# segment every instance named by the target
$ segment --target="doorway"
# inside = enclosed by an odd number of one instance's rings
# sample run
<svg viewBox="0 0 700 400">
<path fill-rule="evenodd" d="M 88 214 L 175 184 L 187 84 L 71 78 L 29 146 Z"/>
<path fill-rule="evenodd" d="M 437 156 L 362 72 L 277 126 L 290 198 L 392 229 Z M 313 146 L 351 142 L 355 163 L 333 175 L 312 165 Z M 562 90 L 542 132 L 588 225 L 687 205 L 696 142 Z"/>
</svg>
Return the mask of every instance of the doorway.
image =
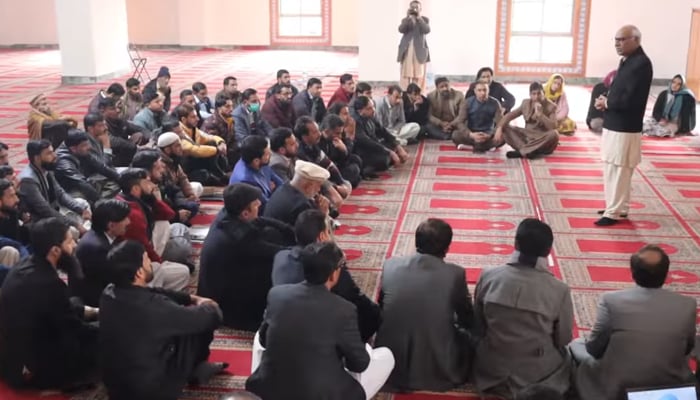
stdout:
<svg viewBox="0 0 700 400">
<path fill-rule="evenodd" d="M 693 10 L 690 34 L 690 40 L 688 52 L 687 68 L 686 75 L 687 85 L 696 95 L 700 94 L 700 10 L 697 9 Z M 700 100 L 697 97 L 696 100 Z"/>
</svg>

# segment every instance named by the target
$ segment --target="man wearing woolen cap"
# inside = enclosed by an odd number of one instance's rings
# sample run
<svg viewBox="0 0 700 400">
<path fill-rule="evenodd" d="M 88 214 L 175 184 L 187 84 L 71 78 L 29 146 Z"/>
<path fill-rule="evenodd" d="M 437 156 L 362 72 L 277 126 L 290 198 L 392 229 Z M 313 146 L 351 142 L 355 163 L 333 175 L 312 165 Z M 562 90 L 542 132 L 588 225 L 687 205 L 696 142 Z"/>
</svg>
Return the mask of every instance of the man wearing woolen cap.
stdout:
<svg viewBox="0 0 700 400">
<path fill-rule="evenodd" d="M 281 221 L 293 226 L 299 214 L 308 209 L 318 209 L 328 216 L 330 204 L 329 200 L 324 196 L 320 194 L 321 187 L 326 180 L 330 177 L 330 173 L 325 169 L 315 164 L 301 160 L 297 160 L 295 164 L 295 171 L 292 180 L 286 183 L 275 190 L 266 205 L 263 216 Z"/>
<path fill-rule="evenodd" d="M 165 132 L 158 137 L 157 145 L 161 155 L 161 159 L 166 166 L 162 181 L 162 193 L 166 202 L 178 213 L 179 222 L 188 223 L 190 219 L 198 213 L 199 209 L 199 197 L 202 193 L 203 189 L 201 183 L 195 182 L 190 182 L 187 176 L 181 166 L 183 154 L 179 136 L 173 132 Z"/>
</svg>

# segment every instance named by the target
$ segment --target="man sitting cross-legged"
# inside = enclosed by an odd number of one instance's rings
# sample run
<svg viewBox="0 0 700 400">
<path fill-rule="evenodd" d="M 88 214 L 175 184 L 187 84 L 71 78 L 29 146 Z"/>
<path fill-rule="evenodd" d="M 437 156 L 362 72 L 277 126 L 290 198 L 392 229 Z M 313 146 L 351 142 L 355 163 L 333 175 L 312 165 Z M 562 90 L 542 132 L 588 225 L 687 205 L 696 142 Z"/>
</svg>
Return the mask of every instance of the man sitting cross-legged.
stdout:
<svg viewBox="0 0 700 400">
<path fill-rule="evenodd" d="M 333 241 L 309 244 L 301 253 L 305 282 L 276 286 L 271 289 L 267 298 L 267 307 L 264 320 L 259 332 L 259 341 L 254 342 L 254 352 L 259 351 L 261 345 L 265 349 L 259 366 L 252 365 L 253 373 L 246 382 L 246 388 L 267 400 L 307 399 L 350 400 L 360 400 L 371 399 L 379 391 L 394 366 L 394 357 L 388 348 L 369 349 L 362 341 L 358 330 L 355 306 L 329 291 L 338 283 L 345 259 L 339 247 Z"/>
<path fill-rule="evenodd" d="M 464 95 L 461 91 L 451 88 L 449 80 L 444 77 L 440 77 L 435 80 L 436 89 L 427 95 L 429 106 L 429 122 L 425 129 L 427 136 L 434 139 L 449 140 L 452 136 L 453 131 L 457 128 L 457 119 L 462 104 L 464 100 Z"/>
<path fill-rule="evenodd" d="M 70 302 L 68 289 L 58 273 L 59 269 L 66 271 L 70 276 L 77 271 L 78 266 L 73 254 L 76 244 L 69 230 L 69 225 L 57 218 L 49 217 L 33 224 L 30 232 L 34 253 L 11 270 L 0 291 L 0 376 L 5 383 L 17 388 L 69 388 L 77 384 L 86 383 L 86 377 L 94 372 L 96 365 L 97 330 L 88 321 L 96 317 L 97 309 Z"/>
<path fill-rule="evenodd" d="M 258 187 L 261 191 L 262 208 L 264 209 L 272 194 L 284 182 L 272 169 L 269 164 L 272 154 L 268 141 L 265 137 L 259 136 L 251 136 L 245 138 L 241 144 L 240 151 L 241 157 L 234 168 L 228 184 L 241 183 L 246 183 Z"/>
<path fill-rule="evenodd" d="M 213 114 L 205 120 L 202 126 L 203 131 L 211 135 L 215 135 L 224 139 L 227 147 L 227 155 L 228 167 L 232 168 L 240 158 L 239 149 L 239 145 L 236 139 L 234 128 L 234 121 L 232 114 L 234 107 L 231 97 L 220 95 L 215 98 Z"/>
<path fill-rule="evenodd" d="M 199 278 L 197 293 L 202 296 L 210 297 L 219 303 L 223 312 L 225 325 L 232 328 L 250 331 L 255 331 L 260 327 L 265 307 L 265 298 L 272 285 L 271 280 L 272 265 L 274 256 L 277 252 L 294 243 L 294 232 L 290 227 L 273 220 L 258 217 L 258 210 L 260 206 L 260 189 L 244 183 L 237 183 L 224 188 L 224 207 L 211 225 L 201 251 Z"/>
<path fill-rule="evenodd" d="M 278 88 L 282 86 L 286 86 L 290 87 L 291 95 L 290 99 L 296 96 L 299 92 L 297 88 L 292 85 L 291 81 L 291 77 L 289 71 L 285 69 L 279 69 L 276 74 L 276 83 L 269 88 L 266 92 L 265 101 L 267 102 L 275 93 Z"/>
<path fill-rule="evenodd" d="M 391 85 L 387 90 L 387 94 L 375 100 L 376 106 L 376 118 L 390 133 L 396 137 L 400 144 L 405 145 L 410 141 L 413 142 L 421 131 L 421 127 L 418 123 L 412 122 L 407 122 L 404 109 L 402 97 L 402 89 L 397 85 Z"/>
<path fill-rule="evenodd" d="M 322 81 L 317 78 L 309 78 L 306 89 L 301 91 L 298 95 L 294 96 L 292 103 L 294 115 L 297 118 L 304 116 L 309 116 L 318 123 L 320 124 L 327 111 L 323 100 L 321 96 L 322 90 Z"/>
<path fill-rule="evenodd" d="M 341 103 L 348 104 L 353 97 L 355 89 L 355 82 L 351 74 L 346 73 L 341 75 L 339 79 L 340 85 L 333 94 L 326 105 L 329 110 L 333 104 L 337 103 Z"/>
<path fill-rule="evenodd" d="M 598 305 L 597 318 L 588 340 L 576 340 L 571 345 L 572 354 L 580 363 L 576 373 L 576 386 L 581 400 L 614 400 L 625 397 L 625 389 L 635 388 L 678 385 L 695 381 L 688 365 L 688 359 L 695 344 L 696 320 L 696 301 L 692 298 L 662 288 L 669 272 L 670 261 L 668 255 L 658 246 L 646 245 L 630 258 L 630 268 L 636 287 L 603 294 Z"/>
<path fill-rule="evenodd" d="M 47 97 L 43 94 L 39 94 L 33 98 L 30 102 L 31 109 L 28 118 L 27 127 L 30 140 L 38 140 L 45 139 L 49 140 L 56 149 L 63 141 L 67 135 L 68 129 L 77 127 L 78 123 L 74 118 L 62 115 L 52 109 L 49 105 Z"/>
<path fill-rule="evenodd" d="M 118 243 L 109 253 L 107 259 L 113 284 L 106 288 L 100 300 L 99 348 L 104 382 L 110 397 L 114 399 L 177 399 L 187 383 L 205 384 L 216 374 L 222 372 L 228 365 L 224 363 L 208 363 L 209 346 L 213 339 L 213 333 L 221 321 L 221 311 L 213 300 L 183 293 L 149 288 L 148 284 L 153 280 L 153 269 L 147 253 L 140 243 L 132 241 Z"/>
<path fill-rule="evenodd" d="M 321 125 L 321 137 L 319 141 L 318 146 L 338 168 L 343 178 L 350 182 L 352 188 L 356 188 L 359 184 L 362 178 L 362 161 L 358 155 L 352 153 L 354 146 L 354 140 L 350 139 L 344 131 L 345 123 L 340 116 L 329 112 L 324 119 Z M 335 103 L 342 106 L 345 103 Z M 351 117 L 349 120 L 354 121 Z M 347 110 L 347 106 L 343 107 Z"/>
<path fill-rule="evenodd" d="M 328 242 L 333 240 L 327 216 L 318 210 L 307 210 L 300 214 L 294 226 L 296 239 L 296 246 L 281 251 L 275 256 L 272 273 L 272 286 L 302 282 L 304 278 L 304 273 L 301 256 L 304 247 L 313 243 Z M 330 290 L 334 293 L 357 306 L 358 324 L 361 338 L 365 343 L 372 337 L 379 327 L 381 317 L 379 306 L 362 293 L 350 274 L 346 265 L 341 268 L 338 284 Z"/>
<path fill-rule="evenodd" d="M 294 127 L 295 116 L 291 98 L 292 94 L 291 87 L 287 85 L 276 86 L 274 90 L 273 96 L 267 99 L 261 110 L 261 118 L 265 121 L 273 128 L 285 127 L 291 129 Z"/>
<path fill-rule="evenodd" d="M 304 211 L 310 209 L 317 209 L 324 213 L 324 215 L 329 215 L 330 209 L 330 201 L 320 193 L 323 184 L 327 181 L 330 176 L 329 172 L 325 169 L 315 164 L 300 160 L 295 161 L 295 172 L 292 180 L 279 187 L 271 196 L 266 206 L 263 214 L 265 217 L 275 219 L 291 226 L 295 225 L 298 216 Z"/>
<path fill-rule="evenodd" d="M 190 182 L 181 165 L 184 153 L 179 136 L 173 132 L 165 132 L 158 137 L 158 145 L 161 160 L 165 166 L 163 176 L 160 184 L 163 188 L 162 193 L 164 199 L 173 210 L 178 214 L 173 222 L 180 222 L 184 224 L 188 224 L 191 218 L 197 215 L 199 211 L 199 195 L 203 193 L 203 188 L 201 184 L 197 182 Z"/>
<path fill-rule="evenodd" d="M 551 154 L 557 147 L 559 140 L 559 135 L 556 130 L 557 124 L 556 113 L 557 105 L 545 98 L 543 86 L 538 82 L 533 82 L 530 86 L 530 98 L 523 100 L 520 106 L 504 116 L 498 124 L 494 138 L 497 143 L 503 140 L 515 150 L 506 153 L 507 158 L 519 158 L 523 157 L 534 158 L 538 156 Z M 521 116 L 525 119 L 525 128 L 510 126 L 511 122 Z"/>
<path fill-rule="evenodd" d="M 163 104 L 165 97 L 161 92 L 151 92 L 148 96 L 143 98 L 144 106 L 135 116 L 132 121 L 135 125 L 154 133 L 160 133 L 162 128 L 163 120 L 166 115 L 163 109 Z"/>
<path fill-rule="evenodd" d="M 452 139 L 458 149 L 462 150 L 471 146 L 475 153 L 485 152 L 494 147 L 498 147 L 503 145 L 506 141 L 501 140 L 497 143 L 494 138 L 497 124 L 503 116 L 503 111 L 497 99 L 489 96 L 489 86 L 484 81 L 477 81 L 474 86 L 474 91 L 475 95 L 467 98 L 461 105 L 457 123 L 457 128 L 452 134 Z"/>
</svg>

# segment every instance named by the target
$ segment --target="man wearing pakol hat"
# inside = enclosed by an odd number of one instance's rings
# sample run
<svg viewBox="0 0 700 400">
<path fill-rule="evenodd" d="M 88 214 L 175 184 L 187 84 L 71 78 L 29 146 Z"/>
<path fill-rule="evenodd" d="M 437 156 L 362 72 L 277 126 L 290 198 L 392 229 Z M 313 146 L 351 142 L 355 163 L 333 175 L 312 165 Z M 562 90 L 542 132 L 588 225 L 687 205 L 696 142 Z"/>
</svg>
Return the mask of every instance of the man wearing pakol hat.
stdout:
<svg viewBox="0 0 700 400">
<path fill-rule="evenodd" d="M 161 159 L 166 166 L 166 169 L 161 180 L 162 192 L 164 196 L 164 200 L 178 213 L 179 221 L 185 223 L 193 216 L 197 215 L 199 208 L 199 195 L 201 195 L 203 188 L 201 184 L 197 182 L 190 182 L 187 176 L 181 166 L 183 151 L 179 136 L 173 132 L 165 132 L 158 137 L 157 146 L 160 152 Z M 189 212 L 189 217 L 186 215 L 185 211 Z"/>
<path fill-rule="evenodd" d="M 162 66 L 159 70 L 158 74 L 156 79 L 151 80 L 144 88 L 143 93 L 144 98 L 146 98 L 153 93 L 162 93 L 165 97 L 163 104 L 165 112 L 169 112 L 171 103 L 171 89 L 169 85 L 170 78 L 171 78 L 168 66 Z"/>
<path fill-rule="evenodd" d="M 61 115 L 57 112 L 53 111 L 49 105 L 46 95 L 42 93 L 34 97 L 30 102 L 31 107 L 28 118 L 27 127 L 28 128 L 29 140 L 38 140 L 45 139 L 49 140 L 56 149 L 63 141 L 67 135 L 68 129 L 77 127 L 78 123 L 74 118 Z"/>
<path fill-rule="evenodd" d="M 295 174 L 291 181 L 286 183 L 277 189 L 272 195 L 266 205 L 263 216 L 281 221 L 293 226 L 299 214 L 308 209 L 318 209 L 328 216 L 330 203 L 328 199 L 320 194 L 321 187 L 326 180 L 330 177 L 330 173 L 325 169 L 315 164 L 301 160 L 297 160 L 295 164 Z"/>
</svg>

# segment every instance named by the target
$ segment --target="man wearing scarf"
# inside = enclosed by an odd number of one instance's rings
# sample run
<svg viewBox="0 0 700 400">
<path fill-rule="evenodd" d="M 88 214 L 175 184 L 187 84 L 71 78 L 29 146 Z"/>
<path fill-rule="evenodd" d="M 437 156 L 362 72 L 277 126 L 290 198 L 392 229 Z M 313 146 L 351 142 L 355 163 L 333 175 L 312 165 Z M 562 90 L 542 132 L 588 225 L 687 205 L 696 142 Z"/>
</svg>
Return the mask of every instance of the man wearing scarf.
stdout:
<svg viewBox="0 0 700 400">
<path fill-rule="evenodd" d="M 29 115 L 27 124 L 28 128 L 29 140 L 38 140 L 45 139 L 49 140 L 54 148 L 57 148 L 63 141 L 67 135 L 68 130 L 77 127 L 78 123 L 74 118 L 61 115 L 50 108 L 46 94 L 39 94 L 30 101 L 31 108 Z"/>
<path fill-rule="evenodd" d="M 576 124 L 572 119 L 568 117 L 569 109 L 568 102 L 564 88 L 564 77 L 559 74 L 552 74 L 544 86 L 545 98 L 557 105 L 556 115 L 557 121 L 557 130 L 559 134 L 568 135 L 573 135 L 576 129 Z"/>
<path fill-rule="evenodd" d="M 515 251 L 507 265 L 483 270 L 475 289 L 474 302 L 475 319 L 478 338 L 474 366 L 474 383 L 480 394 L 514 398 L 518 391 L 535 384 L 550 388 L 563 395 L 570 387 L 571 361 L 566 345 L 571 341 L 574 317 L 570 289 L 567 285 L 556 278 L 549 270 L 547 259 L 553 245 L 553 233 L 548 225 L 536 219 L 529 218 L 522 221 L 517 228 L 515 239 Z"/>
<path fill-rule="evenodd" d="M 649 136 L 668 137 L 672 137 L 676 134 L 688 134 L 695 128 L 696 118 L 695 96 L 691 90 L 686 86 L 684 77 L 679 74 L 673 77 L 668 89 L 661 92 L 657 97 L 652 114 L 652 118 L 645 121 L 644 134 Z"/>
</svg>

